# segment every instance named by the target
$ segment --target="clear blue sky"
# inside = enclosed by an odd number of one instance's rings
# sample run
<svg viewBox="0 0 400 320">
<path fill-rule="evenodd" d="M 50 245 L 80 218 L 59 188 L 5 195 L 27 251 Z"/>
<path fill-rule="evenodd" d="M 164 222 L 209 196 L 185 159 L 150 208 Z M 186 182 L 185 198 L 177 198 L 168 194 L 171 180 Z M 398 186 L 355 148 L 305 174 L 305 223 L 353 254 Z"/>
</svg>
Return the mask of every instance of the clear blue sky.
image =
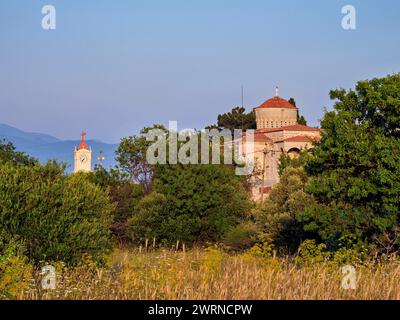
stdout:
<svg viewBox="0 0 400 320">
<path fill-rule="evenodd" d="M 117 142 L 120 137 L 138 132 L 143 126 L 177 120 L 180 128 L 201 128 L 216 121 L 216 116 L 241 103 L 240 90 L 242 83 L 245 89 L 245 105 L 249 110 L 274 95 L 275 85 L 279 85 L 282 98 L 294 97 L 303 113 L 312 125 L 317 125 L 325 107 L 332 106 L 328 96 L 329 90 L 338 87 L 352 87 L 357 80 L 381 76 L 400 71 L 400 0 L 281 0 L 277 1 L 259 0 L 113 0 L 0 0 L 0 122 L 15 126 L 23 130 L 47 133 L 65 139 L 78 138 L 82 128 L 88 132 L 88 138 L 96 138 L 108 142 Z M 41 27 L 41 7 L 47 4 L 55 5 L 57 12 L 57 30 L 44 32 Z M 341 7 L 347 4 L 353 4 L 357 10 L 357 31 L 344 31 L 341 26 Z"/>
</svg>

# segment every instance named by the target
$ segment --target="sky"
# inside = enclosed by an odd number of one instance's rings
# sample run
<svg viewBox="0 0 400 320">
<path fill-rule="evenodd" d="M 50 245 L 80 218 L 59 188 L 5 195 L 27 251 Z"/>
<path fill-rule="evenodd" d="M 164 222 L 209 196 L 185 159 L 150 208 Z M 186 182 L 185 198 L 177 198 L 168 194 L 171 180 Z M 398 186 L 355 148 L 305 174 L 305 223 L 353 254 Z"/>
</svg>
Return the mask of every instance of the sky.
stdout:
<svg viewBox="0 0 400 320">
<path fill-rule="evenodd" d="M 326 108 L 331 109 L 329 91 L 338 87 L 351 88 L 358 81 L 400 72 L 400 1 L 396 0 L 179 0 L 44 0 L 0 0 L 0 122 L 28 131 L 46 133 L 62 139 L 79 139 L 82 129 L 88 133 L 88 138 L 115 144 L 122 137 L 138 133 L 141 128 L 157 123 L 167 125 L 169 120 L 178 120 L 178 129 L 191 128 L 200 129 L 216 122 L 217 115 L 231 110 L 233 106 L 241 104 L 241 86 L 244 86 L 244 105 L 248 111 L 275 95 L 275 86 L 279 86 L 281 97 L 288 99 L 293 96 L 310 125 L 317 126 Z M 349 4 L 356 8 L 356 30 L 343 30 L 342 25 L 342 7 Z M 49 4 L 56 8 L 56 30 L 42 29 L 42 7 Z"/>
</svg>

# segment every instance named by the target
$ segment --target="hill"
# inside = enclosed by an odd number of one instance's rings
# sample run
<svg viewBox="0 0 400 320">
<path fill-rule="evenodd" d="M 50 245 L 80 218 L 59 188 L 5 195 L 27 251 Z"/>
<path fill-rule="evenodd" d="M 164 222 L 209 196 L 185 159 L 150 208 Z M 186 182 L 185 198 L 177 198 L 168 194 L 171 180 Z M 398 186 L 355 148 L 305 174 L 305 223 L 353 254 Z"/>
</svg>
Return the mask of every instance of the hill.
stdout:
<svg viewBox="0 0 400 320">
<path fill-rule="evenodd" d="M 0 140 L 5 140 L 13 143 L 18 151 L 22 151 L 36 158 L 41 162 L 44 163 L 50 160 L 58 160 L 68 164 L 67 171 L 71 172 L 73 168 L 73 154 L 74 148 L 81 142 L 78 140 L 62 140 L 46 134 L 26 132 L 5 124 L 0 124 Z M 92 148 L 93 154 L 92 166 L 97 163 L 97 158 L 101 150 L 106 160 L 103 163 L 104 167 L 108 168 L 115 165 L 115 151 L 119 145 L 115 144 L 109 144 L 94 140 L 88 140 L 87 143 Z"/>
</svg>

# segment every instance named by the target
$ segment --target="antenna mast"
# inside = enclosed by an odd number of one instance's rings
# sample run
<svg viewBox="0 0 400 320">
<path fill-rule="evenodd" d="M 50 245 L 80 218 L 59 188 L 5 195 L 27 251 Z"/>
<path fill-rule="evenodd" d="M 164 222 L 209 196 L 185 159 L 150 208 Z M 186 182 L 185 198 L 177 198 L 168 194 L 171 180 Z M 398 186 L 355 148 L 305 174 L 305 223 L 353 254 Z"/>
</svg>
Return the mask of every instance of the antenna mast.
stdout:
<svg viewBox="0 0 400 320">
<path fill-rule="evenodd" d="M 241 105 L 243 109 L 244 106 L 244 87 L 242 83 L 241 88 Z"/>
</svg>

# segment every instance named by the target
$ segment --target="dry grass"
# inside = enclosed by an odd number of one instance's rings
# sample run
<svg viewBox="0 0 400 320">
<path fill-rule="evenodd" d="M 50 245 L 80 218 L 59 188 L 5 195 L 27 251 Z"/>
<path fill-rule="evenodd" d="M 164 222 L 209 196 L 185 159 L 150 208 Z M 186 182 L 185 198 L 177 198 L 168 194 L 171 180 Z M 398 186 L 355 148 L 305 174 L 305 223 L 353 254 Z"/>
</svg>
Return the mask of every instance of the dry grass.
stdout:
<svg viewBox="0 0 400 320">
<path fill-rule="evenodd" d="M 357 290 L 345 290 L 341 288 L 342 273 L 339 266 L 326 263 L 305 267 L 298 267 L 292 262 L 272 257 L 264 258 L 248 254 L 228 255 L 215 249 L 202 250 L 196 248 L 184 254 L 165 251 L 159 251 L 149 254 L 126 250 L 116 250 L 110 257 L 106 266 L 100 268 L 85 260 L 80 266 L 70 269 L 58 265 L 57 289 L 45 291 L 35 289 L 27 290 L 18 297 L 22 299 L 165 299 L 282 299 L 400 299 L 400 264 L 396 261 L 357 267 Z"/>
</svg>

